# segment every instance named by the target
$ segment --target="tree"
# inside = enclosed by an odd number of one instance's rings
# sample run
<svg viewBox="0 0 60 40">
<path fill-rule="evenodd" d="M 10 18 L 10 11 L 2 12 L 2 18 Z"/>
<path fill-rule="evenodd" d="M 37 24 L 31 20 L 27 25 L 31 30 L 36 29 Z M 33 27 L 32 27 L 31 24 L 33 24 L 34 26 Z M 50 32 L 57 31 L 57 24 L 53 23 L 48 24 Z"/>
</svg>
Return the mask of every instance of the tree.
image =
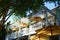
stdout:
<svg viewBox="0 0 60 40">
<path fill-rule="evenodd" d="M 44 0 L 46 1 L 42 0 L 0 0 L 0 19 L 1 17 L 0 24 L 0 30 L 1 36 L 4 36 L 3 35 L 5 28 L 5 23 L 14 12 L 16 16 L 24 16 L 22 15 L 26 16 L 26 11 L 30 10 L 35 11 L 42 5 L 44 5 L 44 2 L 52 2 L 56 3 L 56 1 L 58 5 L 59 4 L 59 0 L 58 1 L 52 0 Z M 11 11 L 9 12 L 11 13 L 8 13 L 10 8 L 11 9 L 13 10 Z M 4 38 L 2 37 L 2 38 L 1 40 Z M 5 34 L 4 33 L 4 35 L 5 35 Z"/>
</svg>

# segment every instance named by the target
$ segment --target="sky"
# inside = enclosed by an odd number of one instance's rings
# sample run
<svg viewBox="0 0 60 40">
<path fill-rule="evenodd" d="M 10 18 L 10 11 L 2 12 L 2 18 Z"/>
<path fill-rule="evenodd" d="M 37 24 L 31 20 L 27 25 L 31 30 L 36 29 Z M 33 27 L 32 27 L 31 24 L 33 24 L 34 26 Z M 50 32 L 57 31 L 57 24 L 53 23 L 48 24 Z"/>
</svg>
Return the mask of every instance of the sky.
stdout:
<svg viewBox="0 0 60 40">
<path fill-rule="evenodd" d="M 51 10 L 57 7 L 57 4 L 56 7 L 54 3 L 52 3 L 46 2 L 48 3 L 44 3 L 47 8 Z"/>
</svg>

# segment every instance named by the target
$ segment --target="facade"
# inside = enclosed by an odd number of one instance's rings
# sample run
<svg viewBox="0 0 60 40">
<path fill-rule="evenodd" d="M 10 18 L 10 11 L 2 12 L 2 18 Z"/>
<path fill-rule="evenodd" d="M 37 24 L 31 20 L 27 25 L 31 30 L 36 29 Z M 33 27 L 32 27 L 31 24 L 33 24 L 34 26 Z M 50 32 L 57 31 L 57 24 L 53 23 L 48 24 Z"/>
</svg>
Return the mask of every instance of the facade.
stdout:
<svg viewBox="0 0 60 40">
<path fill-rule="evenodd" d="M 56 19 L 57 23 L 55 24 L 60 25 L 60 6 L 58 6 L 58 7 L 51 10 L 55 15 L 56 13 Z"/>
<path fill-rule="evenodd" d="M 55 21 L 56 21 L 55 18 L 55 14 L 57 14 L 57 19 L 58 17 L 57 21 L 58 19 L 58 23 L 55 23 L 59 25 L 60 25 L 60 17 L 59 19 L 60 15 L 59 17 L 60 13 L 60 7 L 50 10 L 49 11 L 46 7 L 42 6 L 41 9 L 39 9 L 36 13 L 32 14 L 31 18 L 34 17 L 41 17 L 42 19 L 42 21 L 35 23 L 31 25 L 30 24 L 28 29 L 27 27 L 21 29 L 20 22 L 17 22 L 9 26 L 14 26 L 19 27 L 18 35 L 17 35 L 20 39 L 21 36 L 23 38 L 23 36 L 27 36 L 30 37 L 31 35 L 37 33 L 34 31 L 42 28 L 51 24 L 54 25 Z M 12 32 L 11 36 L 11 38 L 14 33 L 15 35 L 16 35 L 15 31 L 13 34 Z M 58 9 L 57 13 L 56 10 L 56 9 Z M 32 20 L 32 22 L 33 22 L 33 21 Z M 18 25 L 17 26 L 17 24 L 18 24 Z M 14 35 L 14 37 L 15 37 L 15 36 Z M 22 39 L 22 40 L 23 40 L 24 39 Z"/>
</svg>

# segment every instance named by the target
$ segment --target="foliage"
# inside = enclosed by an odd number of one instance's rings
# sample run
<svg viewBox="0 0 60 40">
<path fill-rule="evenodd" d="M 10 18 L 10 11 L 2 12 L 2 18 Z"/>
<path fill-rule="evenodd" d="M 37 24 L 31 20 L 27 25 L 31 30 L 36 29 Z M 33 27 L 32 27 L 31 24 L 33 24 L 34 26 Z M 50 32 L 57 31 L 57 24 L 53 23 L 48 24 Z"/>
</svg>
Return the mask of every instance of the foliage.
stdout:
<svg viewBox="0 0 60 40">
<path fill-rule="evenodd" d="M 0 40 L 5 40 L 5 37 L 7 33 L 5 27 L 4 29 L 4 25 L 3 24 L 3 28 L 0 32 Z"/>
<path fill-rule="evenodd" d="M 22 15 L 26 16 L 26 11 L 29 10 L 35 10 L 40 7 L 40 6 L 44 4 L 44 2 L 52 2 L 56 3 L 56 1 L 59 5 L 59 2 L 55 0 L 44 0 L 46 1 L 42 0 L 1 0 L 0 3 L 0 11 L 2 12 L 6 9 L 8 8 L 9 10 L 10 8 L 14 9 L 14 10 L 15 15 L 19 16 L 18 15 L 22 16 Z"/>
</svg>

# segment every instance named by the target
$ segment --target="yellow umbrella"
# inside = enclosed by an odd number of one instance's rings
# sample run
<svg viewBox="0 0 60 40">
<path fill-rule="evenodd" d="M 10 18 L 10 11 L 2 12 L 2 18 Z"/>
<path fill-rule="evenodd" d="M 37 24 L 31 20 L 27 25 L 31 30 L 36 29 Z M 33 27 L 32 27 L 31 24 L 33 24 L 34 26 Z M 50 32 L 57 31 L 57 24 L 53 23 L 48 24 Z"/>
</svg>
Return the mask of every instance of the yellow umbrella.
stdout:
<svg viewBox="0 0 60 40">
<path fill-rule="evenodd" d="M 37 22 L 42 21 L 42 18 L 40 17 L 35 16 L 31 18 L 31 20 Z"/>
<path fill-rule="evenodd" d="M 41 33 L 49 36 L 56 35 L 60 34 L 60 26 L 52 25 L 53 26 L 48 26 L 44 28 L 36 30 L 37 34 L 41 34 Z"/>
<path fill-rule="evenodd" d="M 27 27 L 29 25 L 25 23 L 20 23 L 20 26 L 23 27 Z"/>
<path fill-rule="evenodd" d="M 18 40 L 18 32 L 19 28 L 17 27 L 13 27 L 13 29 L 12 30 L 16 32 L 17 35 L 16 36 Z"/>
<path fill-rule="evenodd" d="M 17 27 L 13 27 L 12 30 L 14 31 L 18 31 L 20 29 Z"/>
<path fill-rule="evenodd" d="M 33 35 L 29 38 L 32 40 L 48 40 L 48 36 L 44 34 L 40 34 L 38 35 L 37 33 L 36 35 Z"/>
</svg>

